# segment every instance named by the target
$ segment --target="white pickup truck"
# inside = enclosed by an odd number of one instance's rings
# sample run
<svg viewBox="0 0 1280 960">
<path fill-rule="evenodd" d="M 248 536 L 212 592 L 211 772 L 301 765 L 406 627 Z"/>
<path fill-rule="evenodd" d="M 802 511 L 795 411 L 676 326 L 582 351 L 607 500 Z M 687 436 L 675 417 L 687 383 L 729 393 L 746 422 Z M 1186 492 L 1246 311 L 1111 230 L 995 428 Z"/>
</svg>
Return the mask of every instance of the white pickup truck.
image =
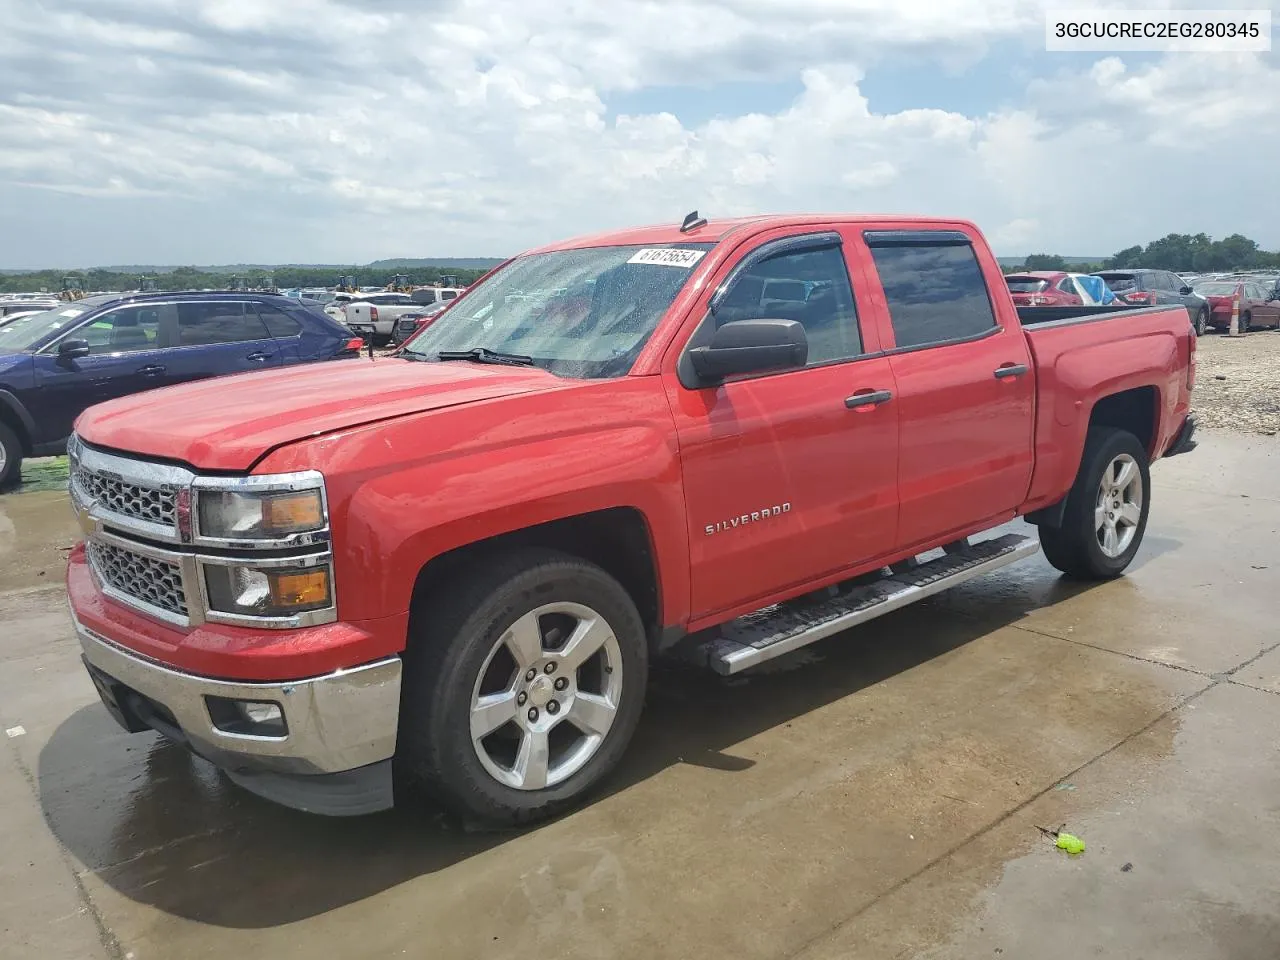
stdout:
<svg viewBox="0 0 1280 960">
<path fill-rule="evenodd" d="M 402 314 L 419 311 L 423 306 L 407 294 L 387 292 L 364 294 L 344 306 L 344 322 L 351 331 L 380 345 L 390 341 L 396 322 Z"/>
</svg>

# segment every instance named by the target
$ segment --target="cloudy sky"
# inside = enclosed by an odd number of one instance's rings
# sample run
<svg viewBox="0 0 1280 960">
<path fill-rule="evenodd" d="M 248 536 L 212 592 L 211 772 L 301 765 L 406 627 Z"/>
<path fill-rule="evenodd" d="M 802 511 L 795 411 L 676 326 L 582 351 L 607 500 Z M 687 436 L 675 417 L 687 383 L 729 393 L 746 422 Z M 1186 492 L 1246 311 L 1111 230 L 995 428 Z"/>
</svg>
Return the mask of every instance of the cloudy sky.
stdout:
<svg viewBox="0 0 1280 960">
<path fill-rule="evenodd" d="M 86 0 L 0 0 L 0 268 L 134 263 L 357 262 L 393 256 L 500 256 L 565 235 L 678 218 L 694 207 L 704 215 L 821 210 L 957 215 L 976 219 L 1001 253 L 1103 254 L 1171 232 L 1241 233 L 1280 248 L 1280 61 L 1277 54 L 1122 55 L 1045 53 L 1043 4 L 1019 0 Z"/>
</svg>

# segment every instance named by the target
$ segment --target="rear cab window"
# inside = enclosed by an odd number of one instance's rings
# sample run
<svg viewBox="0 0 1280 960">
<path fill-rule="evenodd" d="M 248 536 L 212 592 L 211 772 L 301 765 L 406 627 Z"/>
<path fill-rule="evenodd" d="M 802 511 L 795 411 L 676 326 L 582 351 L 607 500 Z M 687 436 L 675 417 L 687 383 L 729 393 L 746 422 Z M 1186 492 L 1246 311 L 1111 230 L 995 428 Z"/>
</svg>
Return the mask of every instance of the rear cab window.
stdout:
<svg viewBox="0 0 1280 960">
<path fill-rule="evenodd" d="M 864 234 L 884 291 L 897 350 L 983 337 L 998 327 L 985 278 L 970 239 L 965 234 L 953 231 L 868 231 Z"/>
</svg>

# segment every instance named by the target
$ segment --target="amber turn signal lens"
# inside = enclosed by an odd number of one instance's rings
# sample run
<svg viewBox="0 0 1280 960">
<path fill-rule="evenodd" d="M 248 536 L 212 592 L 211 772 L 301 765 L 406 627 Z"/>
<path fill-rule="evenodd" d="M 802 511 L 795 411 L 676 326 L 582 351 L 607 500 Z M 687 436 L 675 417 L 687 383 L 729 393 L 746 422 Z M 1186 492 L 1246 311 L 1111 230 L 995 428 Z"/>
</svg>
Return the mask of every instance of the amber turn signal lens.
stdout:
<svg viewBox="0 0 1280 960">
<path fill-rule="evenodd" d="M 277 608 L 287 609 L 292 607 L 320 605 L 328 604 L 329 595 L 329 578 L 327 570 L 314 570 L 301 573 L 287 574 L 273 574 L 269 576 L 272 605 Z"/>
<path fill-rule="evenodd" d="M 283 496 L 273 496 L 262 501 L 264 525 L 267 530 L 285 532 L 315 529 L 323 526 L 323 522 L 320 497 L 314 490 L 303 493 Z"/>
</svg>

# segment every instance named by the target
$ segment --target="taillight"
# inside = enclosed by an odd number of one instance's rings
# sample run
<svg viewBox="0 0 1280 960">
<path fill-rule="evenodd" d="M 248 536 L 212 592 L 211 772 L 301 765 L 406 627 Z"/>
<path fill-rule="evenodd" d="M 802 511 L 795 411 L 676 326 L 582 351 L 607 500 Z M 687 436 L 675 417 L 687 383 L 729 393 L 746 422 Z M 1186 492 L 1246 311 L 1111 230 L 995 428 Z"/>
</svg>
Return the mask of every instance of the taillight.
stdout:
<svg viewBox="0 0 1280 960">
<path fill-rule="evenodd" d="M 1149 305 L 1155 303 L 1155 293 L 1147 291 L 1137 291 L 1122 295 L 1122 299 L 1131 304 L 1145 304 Z"/>
<path fill-rule="evenodd" d="M 378 311 L 376 306 L 370 306 L 370 317 L 371 321 L 376 322 L 379 318 Z"/>
<path fill-rule="evenodd" d="M 354 351 L 358 353 L 364 346 L 364 342 L 362 338 L 350 338 L 347 342 L 344 348 L 345 351 Z"/>
</svg>

